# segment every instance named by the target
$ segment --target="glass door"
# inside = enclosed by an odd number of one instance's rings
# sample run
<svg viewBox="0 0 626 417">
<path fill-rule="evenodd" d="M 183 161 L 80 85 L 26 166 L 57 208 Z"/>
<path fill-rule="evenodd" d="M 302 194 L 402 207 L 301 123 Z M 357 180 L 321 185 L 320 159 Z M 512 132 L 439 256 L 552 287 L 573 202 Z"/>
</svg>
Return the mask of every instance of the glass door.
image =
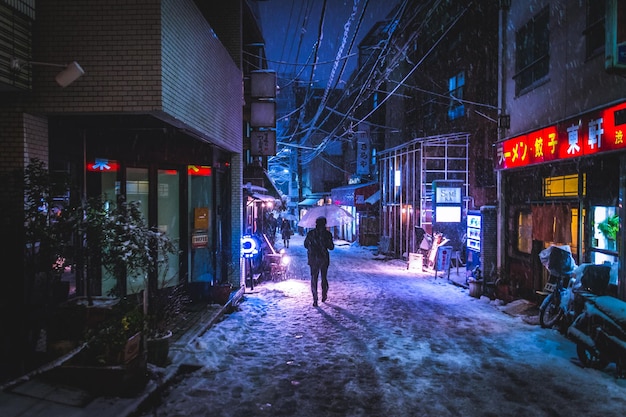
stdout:
<svg viewBox="0 0 626 417">
<path fill-rule="evenodd" d="M 179 172 L 175 170 L 164 170 L 158 170 L 158 179 L 157 190 L 158 194 L 157 219 L 159 232 L 167 234 L 172 241 L 179 247 L 180 238 L 179 183 Z M 178 284 L 179 280 L 179 256 L 176 252 L 175 254 L 168 254 L 168 264 L 163 271 L 158 271 L 158 284 L 159 288 L 172 286 Z"/>
<path fill-rule="evenodd" d="M 126 168 L 126 200 L 128 203 L 135 201 L 140 203 L 139 207 L 145 221 L 148 222 L 149 204 L 149 170 L 146 168 L 133 168 Z M 147 282 L 147 270 L 133 275 L 128 274 L 126 280 L 126 289 L 120 293 L 124 294 L 134 294 L 139 292 L 144 289 Z"/>
</svg>

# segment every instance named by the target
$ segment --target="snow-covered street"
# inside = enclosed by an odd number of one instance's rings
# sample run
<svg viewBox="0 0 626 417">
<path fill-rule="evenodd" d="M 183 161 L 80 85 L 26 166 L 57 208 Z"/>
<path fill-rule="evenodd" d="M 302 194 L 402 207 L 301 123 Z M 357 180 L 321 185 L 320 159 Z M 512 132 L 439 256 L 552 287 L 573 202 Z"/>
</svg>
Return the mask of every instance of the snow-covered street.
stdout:
<svg viewBox="0 0 626 417">
<path fill-rule="evenodd" d="M 143 416 L 415 416 L 623 416 L 626 409 L 626 380 L 615 378 L 614 364 L 601 371 L 579 367 L 574 344 L 555 330 L 547 330 L 505 313 L 489 300 L 470 297 L 466 289 L 451 284 L 444 278 L 408 271 L 405 262 L 398 260 L 376 260 L 369 249 L 339 244 L 331 254 L 329 301 L 313 308 L 302 236 L 294 235 L 288 251 L 292 258 L 290 279 L 279 282 L 264 282 L 247 292 L 238 308 L 192 343 L 189 354 L 198 369 L 184 374 L 162 394 L 162 401 Z"/>
</svg>

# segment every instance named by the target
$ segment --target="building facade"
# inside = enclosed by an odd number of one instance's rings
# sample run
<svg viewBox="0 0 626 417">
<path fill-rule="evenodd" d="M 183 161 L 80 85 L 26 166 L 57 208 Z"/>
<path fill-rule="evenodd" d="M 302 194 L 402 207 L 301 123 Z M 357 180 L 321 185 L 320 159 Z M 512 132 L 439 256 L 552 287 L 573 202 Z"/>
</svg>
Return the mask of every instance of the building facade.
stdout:
<svg viewBox="0 0 626 417">
<path fill-rule="evenodd" d="M 198 282 L 231 283 L 238 289 L 243 283 L 240 254 L 243 219 L 243 176 L 246 130 L 244 74 L 252 68 L 242 57 L 246 45 L 263 44 L 254 14 L 247 0 L 218 7 L 191 0 L 143 0 L 135 2 L 114 2 L 91 0 L 82 2 L 17 0 L 1 3 L 0 12 L 11 25 L 3 25 L 0 83 L 0 127 L 3 150 L 0 164 L 3 175 L 22 171 L 35 158 L 44 161 L 51 172 L 60 172 L 71 177 L 71 187 L 58 198 L 61 207 L 99 196 L 112 200 L 139 201 L 149 225 L 169 235 L 178 245 L 180 253 L 171 259 L 167 285 Z M 46 306 L 32 300 L 33 284 L 19 274 L 3 278 L 6 291 L 2 291 L 3 336 L 2 358 L 11 358 L 15 352 L 33 352 L 33 335 L 41 329 Z M 3 254 L 5 262 L 24 258 L 23 202 L 19 190 L 6 187 L 3 191 L 3 230 L 17 243 Z M 109 295 L 114 285 L 104 272 L 89 278 L 91 295 Z M 67 62 L 77 62 L 84 74 L 66 86 L 54 77 Z M 132 294 L 142 290 L 141 285 L 128 276 L 121 288 L 114 288 L 117 294 Z M 75 279 L 77 297 L 87 292 L 86 281 L 78 268 Z"/>
<path fill-rule="evenodd" d="M 499 190 L 498 220 L 499 260 L 516 284 L 520 296 L 532 298 L 537 290 L 541 290 L 549 276 L 539 259 L 539 252 L 550 245 L 569 246 L 577 264 L 586 263 L 611 265 L 611 281 L 622 300 L 625 295 L 623 264 L 624 256 L 623 231 L 606 232 L 605 224 L 621 225 L 624 218 L 624 207 L 626 147 L 623 143 L 623 131 L 626 126 L 624 62 L 615 51 L 622 50 L 625 39 L 622 33 L 626 24 L 624 5 L 617 1 L 560 1 L 511 2 L 510 6 L 502 9 L 500 47 L 501 64 L 500 105 L 503 115 L 510 120 L 510 128 L 501 130 L 495 156 Z"/>
<path fill-rule="evenodd" d="M 368 111 L 383 118 L 374 129 L 382 134 L 373 136 L 378 147 L 377 160 L 381 194 L 380 206 L 380 233 L 385 249 L 394 256 L 405 257 L 419 248 L 417 229 L 446 234 L 455 251 L 463 252 L 467 212 L 496 202 L 496 178 L 493 170 L 492 147 L 497 138 L 498 117 L 497 96 L 497 48 L 499 1 L 472 3 L 458 1 L 436 2 L 408 2 L 400 3 L 395 14 L 390 14 L 387 24 L 379 26 L 378 42 L 376 37 L 368 41 L 374 45 L 387 45 L 374 65 L 384 62 L 379 87 L 370 97 Z M 435 181 L 459 182 L 459 216 L 437 219 L 435 208 Z M 376 47 L 363 49 L 371 54 L 379 54 Z"/>
</svg>

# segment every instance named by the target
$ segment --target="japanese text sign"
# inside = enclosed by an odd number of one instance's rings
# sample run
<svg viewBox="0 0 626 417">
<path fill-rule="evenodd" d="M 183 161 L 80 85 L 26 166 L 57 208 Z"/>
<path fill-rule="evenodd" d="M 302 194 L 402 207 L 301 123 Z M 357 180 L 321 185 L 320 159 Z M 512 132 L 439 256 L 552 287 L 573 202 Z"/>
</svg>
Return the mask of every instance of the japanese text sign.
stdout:
<svg viewBox="0 0 626 417">
<path fill-rule="evenodd" d="M 626 149 L 623 135 L 626 130 L 626 102 L 612 107 L 594 112 L 588 113 L 578 118 L 573 119 L 526 134 L 515 137 L 496 144 L 496 169 L 507 169 L 578 157 L 593 155 L 599 153 L 617 150 Z"/>
</svg>

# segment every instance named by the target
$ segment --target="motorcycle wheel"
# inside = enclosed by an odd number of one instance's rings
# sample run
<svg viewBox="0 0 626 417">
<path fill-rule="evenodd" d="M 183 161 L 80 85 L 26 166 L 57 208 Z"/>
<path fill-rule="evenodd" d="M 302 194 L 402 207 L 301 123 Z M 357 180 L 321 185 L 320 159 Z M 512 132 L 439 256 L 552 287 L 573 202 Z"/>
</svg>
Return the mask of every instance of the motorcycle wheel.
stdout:
<svg viewBox="0 0 626 417">
<path fill-rule="evenodd" d="M 608 365 L 609 361 L 596 354 L 593 350 L 589 349 L 586 345 L 579 343 L 578 342 L 576 352 L 577 350 L 577 355 L 584 367 L 587 367 L 600 370 L 605 368 Z"/>
<path fill-rule="evenodd" d="M 554 326 L 563 316 L 563 312 L 560 307 L 560 300 L 559 300 L 551 294 L 547 296 L 550 298 L 545 308 L 540 311 L 540 324 L 542 328 L 550 328 Z"/>
</svg>

